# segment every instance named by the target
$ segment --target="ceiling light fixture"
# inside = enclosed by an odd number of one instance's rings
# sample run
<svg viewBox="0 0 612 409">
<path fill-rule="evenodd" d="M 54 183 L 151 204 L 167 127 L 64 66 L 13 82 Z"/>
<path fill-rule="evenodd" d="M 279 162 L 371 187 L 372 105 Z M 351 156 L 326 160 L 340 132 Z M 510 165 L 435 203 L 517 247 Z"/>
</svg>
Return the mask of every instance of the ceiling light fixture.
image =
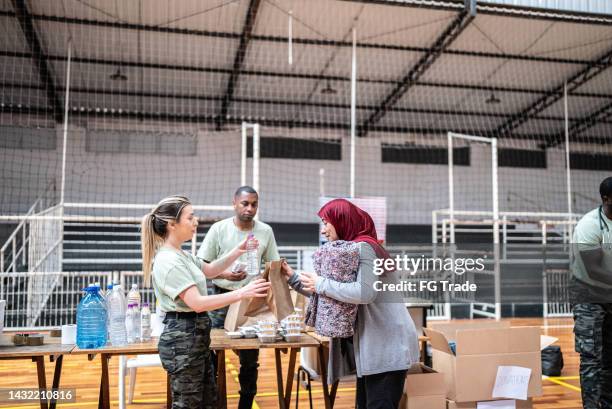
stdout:
<svg viewBox="0 0 612 409">
<path fill-rule="evenodd" d="M 494 93 L 491 93 L 490 97 L 486 100 L 486 103 L 492 105 L 500 104 L 501 102 L 501 100 L 500 99 L 496 97 Z"/>
<path fill-rule="evenodd" d="M 327 81 L 326 87 L 321 90 L 321 94 L 329 95 L 333 95 L 337 94 L 337 90 L 333 88 L 332 87 L 330 81 Z"/>
<path fill-rule="evenodd" d="M 121 72 L 121 67 L 118 67 L 115 73 L 112 74 L 108 77 L 112 80 L 117 81 L 127 81 L 127 76 Z"/>
</svg>

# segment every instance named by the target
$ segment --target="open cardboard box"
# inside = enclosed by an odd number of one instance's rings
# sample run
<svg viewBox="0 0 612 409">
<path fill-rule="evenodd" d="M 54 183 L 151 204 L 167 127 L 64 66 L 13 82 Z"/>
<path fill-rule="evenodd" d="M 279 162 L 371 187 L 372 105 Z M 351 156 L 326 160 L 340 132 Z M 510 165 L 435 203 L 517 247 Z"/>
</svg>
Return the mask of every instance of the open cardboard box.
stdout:
<svg viewBox="0 0 612 409">
<path fill-rule="evenodd" d="M 429 338 L 432 348 L 433 369 L 444 375 L 446 387 L 446 398 L 456 402 L 469 402 L 493 400 L 492 393 L 495 383 L 499 366 L 518 366 L 532 369 L 528 390 L 529 397 L 542 395 L 540 340 L 540 327 L 510 327 L 509 322 L 482 321 L 484 322 L 462 322 L 446 324 L 435 324 L 424 330 Z M 451 340 L 456 342 L 456 355 L 453 354 L 449 346 Z"/>
<path fill-rule="evenodd" d="M 411 367 L 407 374 L 404 387 L 404 392 L 399 407 L 401 409 L 445 409 L 446 405 L 444 375 L 422 364 L 416 364 Z"/>
<path fill-rule="evenodd" d="M 478 402 L 470 402 L 458 403 L 451 400 L 447 400 L 447 409 L 477 409 Z M 532 398 L 525 400 L 515 400 L 516 409 L 532 409 L 533 405 Z"/>
</svg>

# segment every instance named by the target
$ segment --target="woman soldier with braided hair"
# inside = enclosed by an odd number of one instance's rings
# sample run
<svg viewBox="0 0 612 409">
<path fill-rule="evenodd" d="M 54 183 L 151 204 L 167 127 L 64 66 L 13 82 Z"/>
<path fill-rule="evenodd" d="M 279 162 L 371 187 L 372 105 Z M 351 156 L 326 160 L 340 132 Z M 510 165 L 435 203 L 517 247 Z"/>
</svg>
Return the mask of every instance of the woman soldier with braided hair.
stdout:
<svg viewBox="0 0 612 409">
<path fill-rule="evenodd" d="M 253 281 L 241 289 L 218 295 L 207 296 L 206 279 L 216 277 L 231 266 L 233 262 L 246 252 L 246 239 L 226 256 L 211 263 L 204 262 L 180 249 L 183 243 L 191 240 L 196 231 L 198 223 L 188 198 L 181 196 L 170 196 L 160 201 L 152 211 L 143 217 L 141 235 L 144 279 L 148 286 L 152 275 L 155 294 L 161 311 L 165 312 L 165 327 L 158 344 L 160 359 L 170 378 L 172 393 L 172 409 L 216 408 L 216 392 L 210 352 L 210 335 L 211 323 L 207 311 L 218 309 L 245 298 L 266 297 L 270 284 L 261 279 Z"/>
</svg>

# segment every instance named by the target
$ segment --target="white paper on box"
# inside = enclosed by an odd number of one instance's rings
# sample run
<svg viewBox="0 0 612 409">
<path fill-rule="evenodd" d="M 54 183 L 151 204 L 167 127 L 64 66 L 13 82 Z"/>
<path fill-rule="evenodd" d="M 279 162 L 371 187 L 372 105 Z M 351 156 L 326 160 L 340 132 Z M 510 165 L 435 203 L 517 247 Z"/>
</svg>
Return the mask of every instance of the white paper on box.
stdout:
<svg viewBox="0 0 612 409">
<path fill-rule="evenodd" d="M 516 409 L 516 400 L 498 400 L 500 401 L 495 401 L 477 402 L 477 409 Z"/>
<path fill-rule="evenodd" d="M 550 336 L 545 335 L 541 335 L 540 340 L 540 349 L 542 350 L 558 341 L 558 338 Z"/>
<path fill-rule="evenodd" d="M 498 398 L 515 399 L 526 400 L 531 372 L 531 368 L 527 368 L 515 366 L 499 366 L 498 369 L 495 385 L 493 391 L 492 398 Z"/>
</svg>

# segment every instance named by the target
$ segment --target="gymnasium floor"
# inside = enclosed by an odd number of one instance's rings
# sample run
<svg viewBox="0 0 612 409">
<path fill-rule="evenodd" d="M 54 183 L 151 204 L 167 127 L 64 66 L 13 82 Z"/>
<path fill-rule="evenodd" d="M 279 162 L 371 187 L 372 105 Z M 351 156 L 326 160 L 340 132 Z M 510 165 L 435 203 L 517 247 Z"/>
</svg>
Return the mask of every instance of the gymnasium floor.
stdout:
<svg viewBox="0 0 612 409">
<path fill-rule="evenodd" d="M 558 319 L 515 319 L 511 320 L 512 325 L 521 326 L 541 326 L 544 334 L 558 337 L 565 361 L 565 366 L 561 377 L 543 380 L 544 395 L 535 400 L 535 409 L 577 409 L 582 408 L 581 404 L 578 373 L 579 360 L 574 348 L 572 329 L 573 321 L 568 318 Z M 68 357 L 64 362 L 61 386 L 77 388 L 77 403 L 58 405 L 59 408 L 97 408 L 100 366 L 99 359 L 89 363 L 86 357 Z M 127 409 L 165 409 L 165 372 L 160 368 L 142 368 L 138 372 L 134 404 L 127 405 Z M 274 357 L 271 351 L 265 350 L 261 352 L 260 382 L 259 391 L 254 408 L 277 408 L 276 382 L 274 367 Z M 35 364 L 24 361 L 0 361 L 0 371 L 3 375 L 0 384 L 1 388 L 31 385 L 36 385 Z M 238 358 L 230 352 L 227 356 L 228 362 L 228 408 L 236 408 L 238 401 L 238 383 L 237 378 Z M 354 382 L 340 384 L 335 408 L 340 409 L 354 408 Z M 113 358 L 110 363 L 112 407 L 117 408 L 117 359 Z M 320 383 L 315 382 L 313 389 L 313 402 L 315 408 L 322 408 L 323 404 Z M 299 407 L 308 408 L 307 392 L 301 389 Z M 1 406 L 0 408 L 38 409 L 39 405 Z M 52 379 L 52 365 L 47 365 L 47 379 Z M 295 391 L 291 407 L 295 407 Z"/>
</svg>

